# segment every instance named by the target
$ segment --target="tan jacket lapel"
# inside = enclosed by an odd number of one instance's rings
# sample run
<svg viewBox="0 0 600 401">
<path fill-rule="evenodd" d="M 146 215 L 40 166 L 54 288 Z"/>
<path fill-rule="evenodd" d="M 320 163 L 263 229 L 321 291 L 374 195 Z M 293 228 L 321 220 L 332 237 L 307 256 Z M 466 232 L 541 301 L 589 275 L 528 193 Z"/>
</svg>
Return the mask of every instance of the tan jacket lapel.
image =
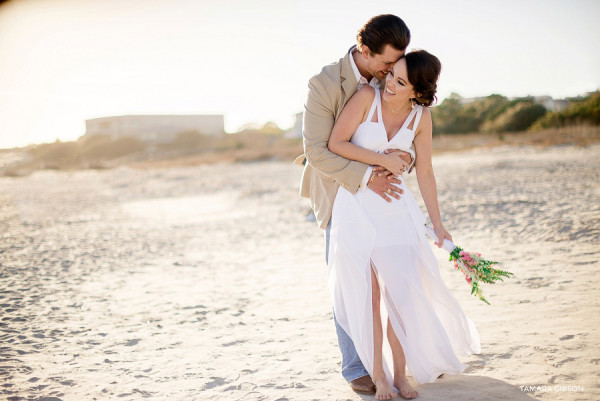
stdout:
<svg viewBox="0 0 600 401">
<path fill-rule="evenodd" d="M 342 107 L 351 96 L 356 92 L 358 83 L 357 82 L 353 72 L 349 57 L 351 57 L 350 51 L 342 60 L 340 77 L 343 91 L 342 103 Z M 341 107 L 336 116 L 336 120 L 341 111 Z"/>
</svg>

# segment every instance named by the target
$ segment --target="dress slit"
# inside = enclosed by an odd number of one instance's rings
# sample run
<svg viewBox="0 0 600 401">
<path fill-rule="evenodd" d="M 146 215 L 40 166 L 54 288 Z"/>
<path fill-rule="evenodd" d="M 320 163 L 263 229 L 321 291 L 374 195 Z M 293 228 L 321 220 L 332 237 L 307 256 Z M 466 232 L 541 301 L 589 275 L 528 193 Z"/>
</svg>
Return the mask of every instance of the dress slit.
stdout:
<svg viewBox="0 0 600 401">
<path fill-rule="evenodd" d="M 382 355 L 387 380 L 392 384 L 393 360 L 390 347 L 387 343 L 387 326 L 388 316 L 393 330 L 403 349 L 409 374 L 419 383 L 432 382 L 442 373 L 453 374 L 462 372 L 465 367 L 455 354 L 480 353 L 479 336 L 475 327 L 442 281 L 436 259 L 424 233 L 425 217 L 403 181 L 400 187 L 404 192 L 399 200 L 388 203 L 372 191 L 363 188 L 352 194 L 341 186 L 338 190 L 333 207 L 330 236 L 329 259 L 329 287 L 337 321 L 350 337 L 365 368 L 372 376 L 374 357 L 372 296 L 379 296 L 384 344 Z M 381 116 L 379 93 L 377 89 L 367 120 L 358 127 L 351 139 L 351 143 L 375 151 L 393 148 L 408 151 L 414 138 L 414 130 L 418 125 L 422 110 L 420 105 L 415 106 L 409 119 L 389 142 Z M 379 294 L 372 294 L 371 267 L 379 285 Z M 378 121 L 371 121 L 376 111 Z M 413 130 L 407 128 L 412 122 Z"/>
</svg>

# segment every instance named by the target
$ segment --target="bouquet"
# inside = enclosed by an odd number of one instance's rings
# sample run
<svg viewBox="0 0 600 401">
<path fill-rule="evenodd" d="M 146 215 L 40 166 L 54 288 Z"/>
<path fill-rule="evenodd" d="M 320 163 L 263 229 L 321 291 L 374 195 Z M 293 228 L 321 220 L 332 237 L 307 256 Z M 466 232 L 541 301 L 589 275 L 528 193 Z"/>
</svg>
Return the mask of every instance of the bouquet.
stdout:
<svg viewBox="0 0 600 401">
<path fill-rule="evenodd" d="M 482 258 L 480 253 L 464 251 L 461 247 L 457 246 L 445 238 L 442 244 L 442 248 L 449 252 L 449 261 L 453 261 L 454 267 L 465 275 L 466 282 L 471 285 L 471 294 L 489 305 L 489 302 L 484 298 L 480 286 L 480 282 L 493 284 L 497 281 L 503 281 L 503 277 L 509 278 L 513 273 L 507 271 L 493 268 L 498 262 L 493 261 Z M 425 225 L 427 235 L 428 235 L 437 242 L 437 236 L 432 227 Z"/>
</svg>

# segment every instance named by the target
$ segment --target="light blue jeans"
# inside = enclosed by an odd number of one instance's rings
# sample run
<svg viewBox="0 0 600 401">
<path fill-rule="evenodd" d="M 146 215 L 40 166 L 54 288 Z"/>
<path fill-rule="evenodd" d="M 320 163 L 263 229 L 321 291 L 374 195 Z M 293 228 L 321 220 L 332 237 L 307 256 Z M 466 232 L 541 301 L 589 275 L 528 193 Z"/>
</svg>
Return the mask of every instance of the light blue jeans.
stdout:
<svg viewBox="0 0 600 401">
<path fill-rule="evenodd" d="M 338 323 L 333 311 L 333 318 L 336 330 L 338 341 L 338 345 L 342 355 L 342 361 L 341 365 L 342 369 L 342 375 L 347 382 L 352 381 L 360 377 L 367 376 L 368 374 L 358 355 L 352 340 Z M 326 242 L 325 255 L 326 263 L 328 263 L 328 256 L 330 239 L 331 223 L 331 218 L 325 230 L 325 238 Z"/>
</svg>

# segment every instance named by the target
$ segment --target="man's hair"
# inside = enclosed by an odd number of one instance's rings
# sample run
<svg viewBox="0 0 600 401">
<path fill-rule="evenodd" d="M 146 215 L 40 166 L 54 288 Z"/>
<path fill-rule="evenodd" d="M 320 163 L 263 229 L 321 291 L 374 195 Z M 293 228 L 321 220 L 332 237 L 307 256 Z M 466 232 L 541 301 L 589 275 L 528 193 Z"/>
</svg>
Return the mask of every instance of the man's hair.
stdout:
<svg viewBox="0 0 600 401">
<path fill-rule="evenodd" d="M 410 42 L 410 32 L 403 20 L 396 16 L 391 14 L 383 14 L 371 18 L 364 26 L 360 28 L 357 34 L 357 49 L 361 52 L 363 45 L 367 46 L 372 54 L 382 54 L 384 47 L 388 44 L 398 50 L 404 51 Z"/>
</svg>

